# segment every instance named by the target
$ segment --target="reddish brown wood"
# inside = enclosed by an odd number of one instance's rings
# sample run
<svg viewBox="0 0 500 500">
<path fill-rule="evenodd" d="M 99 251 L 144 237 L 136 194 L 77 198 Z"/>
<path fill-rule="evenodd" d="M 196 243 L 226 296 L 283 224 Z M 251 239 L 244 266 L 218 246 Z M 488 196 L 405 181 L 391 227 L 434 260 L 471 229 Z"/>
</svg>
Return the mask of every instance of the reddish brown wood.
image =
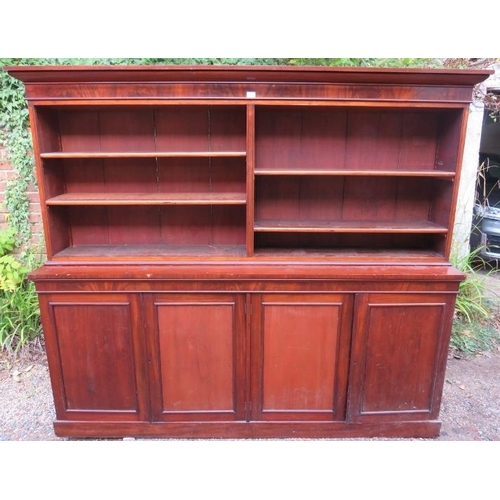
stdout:
<svg viewBox="0 0 500 500">
<path fill-rule="evenodd" d="M 446 355 L 452 319 L 454 297 L 447 295 L 367 295 L 358 295 L 356 306 L 358 312 L 354 326 L 351 376 L 356 389 L 350 393 L 350 420 L 358 422 L 391 419 L 408 419 L 408 415 L 421 419 L 438 417 L 438 408 L 443 380 L 443 371 L 441 367 Z"/>
<path fill-rule="evenodd" d="M 257 295 L 253 303 L 253 319 L 252 420 L 286 420 L 331 420 L 343 421 L 345 417 L 345 406 L 350 339 L 350 328 L 352 309 L 352 297 L 345 295 L 305 295 L 293 293 L 285 295 Z"/>
<path fill-rule="evenodd" d="M 145 194 L 144 192 L 134 193 L 93 193 L 84 192 L 75 194 L 66 194 L 60 195 L 50 198 L 46 201 L 47 206 L 58 205 L 66 206 L 75 205 L 79 206 L 108 205 L 114 206 L 121 205 L 127 206 L 134 205 L 188 205 L 245 204 L 245 194 L 233 193 L 191 193 L 169 194 L 159 193 Z"/>
<path fill-rule="evenodd" d="M 145 343 L 140 331 L 141 315 L 136 295 L 113 294 L 54 294 L 40 297 L 40 302 L 48 357 L 50 364 L 55 403 L 58 420 L 124 420 L 131 421 L 146 420 L 148 412 L 148 399 L 145 372 Z"/>
<path fill-rule="evenodd" d="M 152 408 L 154 421 L 213 420 L 244 420 L 245 414 L 244 398 L 245 382 L 245 350 L 243 297 L 237 296 L 203 294 L 199 295 L 175 295 L 150 297 L 148 301 L 148 324 L 152 382 Z"/>
<path fill-rule="evenodd" d="M 39 295 L 57 416 L 54 426 L 58 435 L 92 437 L 321 437 L 344 436 L 433 437 L 439 433 L 439 410 L 455 297 L 463 274 L 450 267 L 449 258 L 467 118 L 473 85 L 487 78 L 489 71 L 251 67 L 84 67 L 8 67 L 9 72 L 26 83 L 47 250 L 47 263 L 32 273 Z"/>
</svg>

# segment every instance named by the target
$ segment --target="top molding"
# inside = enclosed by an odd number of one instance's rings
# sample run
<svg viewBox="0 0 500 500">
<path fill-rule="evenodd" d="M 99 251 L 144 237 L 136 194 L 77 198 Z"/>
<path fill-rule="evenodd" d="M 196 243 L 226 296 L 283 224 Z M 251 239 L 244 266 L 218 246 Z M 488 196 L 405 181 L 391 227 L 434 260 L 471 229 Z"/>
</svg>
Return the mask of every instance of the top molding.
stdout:
<svg viewBox="0 0 500 500">
<path fill-rule="evenodd" d="M 173 66 L 9 66 L 4 68 L 9 74 L 25 83 L 27 100 L 43 100 L 162 99 L 247 99 L 250 95 L 258 100 L 300 99 L 368 101 L 452 102 L 465 104 L 472 100 L 472 87 L 485 79 L 494 72 L 490 70 L 457 70 L 402 68 L 358 68 L 271 66 Z"/>
</svg>

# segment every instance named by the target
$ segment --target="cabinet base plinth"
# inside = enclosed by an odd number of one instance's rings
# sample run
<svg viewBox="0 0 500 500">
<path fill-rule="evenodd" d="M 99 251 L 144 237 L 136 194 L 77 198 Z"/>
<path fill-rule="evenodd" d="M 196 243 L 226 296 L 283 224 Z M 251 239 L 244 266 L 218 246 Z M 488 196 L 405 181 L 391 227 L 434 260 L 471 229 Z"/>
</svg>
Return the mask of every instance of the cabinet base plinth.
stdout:
<svg viewBox="0 0 500 500">
<path fill-rule="evenodd" d="M 277 438 L 284 439 L 353 438 L 434 438 L 439 436 L 441 421 L 429 421 L 397 422 L 374 424 L 318 423 L 313 424 L 308 422 L 294 423 L 269 422 L 261 423 L 228 423 L 224 422 L 214 423 L 199 423 L 195 422 L 185 423 L 126 423 L 59 421 L 54 421 L 54 429 L 57 436 L 71 438 L 99 438 L 120 439 L 126 437 L 157 439 L 210 439 L 214 438 L 245 439 L 270 439 Z"/>
</svg>

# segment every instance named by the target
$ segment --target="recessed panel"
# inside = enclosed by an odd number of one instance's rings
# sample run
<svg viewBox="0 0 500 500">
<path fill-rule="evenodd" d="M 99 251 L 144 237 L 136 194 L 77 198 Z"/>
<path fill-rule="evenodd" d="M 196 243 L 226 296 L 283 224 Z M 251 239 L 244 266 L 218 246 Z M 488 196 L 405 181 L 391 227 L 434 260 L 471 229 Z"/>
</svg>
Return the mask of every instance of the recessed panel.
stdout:
<svg viewBox="0 0 500 500">
<path fill-rule="evenodd" d="M 52 308 L 61 362 L 61 369 L 67 410 L 80 411 L 96 410 L 135 411 L 138 405 L 135 378 L 130 310 L 129 304 L 109 303 L 92 304 L 86 303 L 53 303 Z"/>
<path fill-rule="evenodd" d="M 283 410 L 332 410 L 334 403 L 334 388 L 337 359 L 339 312 L 340 306 L 312 304 L 265 304 L 263 308 L 263 386 L 262 411 Z"/>
<path fill-rule="evenodd" d="M 367 329 L 365 366 L 361 413 L 431 411 L 438 341 L 440 335 L 444 309 L 443 305 L 408 304 L 394 305 L 371 305 Z"/>
<path fill-rule="evenodd" d="M 235 406 L 234 367 L 234 339 L 235 334 L 234 313 L 234 303 L 216 303 L 210 304 L 194 303 L 157 304 L 158 328 L 158 341 L 160 356 L 163 412 L 207 411 L 233 411 Z"/>
</svg>

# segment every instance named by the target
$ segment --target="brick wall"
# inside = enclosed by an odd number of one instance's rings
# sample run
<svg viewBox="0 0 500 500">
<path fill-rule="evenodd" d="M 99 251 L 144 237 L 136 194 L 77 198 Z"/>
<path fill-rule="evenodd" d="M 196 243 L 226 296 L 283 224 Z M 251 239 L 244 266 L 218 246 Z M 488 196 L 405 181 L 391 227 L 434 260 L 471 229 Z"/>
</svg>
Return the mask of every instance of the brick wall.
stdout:
<svg viewBox="0 0 500 500">
<path fill-rule="evenodd" d="M 0 231 L 9 227 L 7 221 L 8 213 L 4 203 L 5 199 L 5 192 L 7 183 L 15 178 L 15 172 L 13 168 L 9 163 L 5 149 L 0 144 Z M 40 204 L 38 192 L 36 186 L 30 186 L 27 194 L 29 200 L 30 222 L 32 225 L 32 237 L 31 246 L 36 247 L 42 240 L 43 228 L 42 228 Z"/>
</svg>

